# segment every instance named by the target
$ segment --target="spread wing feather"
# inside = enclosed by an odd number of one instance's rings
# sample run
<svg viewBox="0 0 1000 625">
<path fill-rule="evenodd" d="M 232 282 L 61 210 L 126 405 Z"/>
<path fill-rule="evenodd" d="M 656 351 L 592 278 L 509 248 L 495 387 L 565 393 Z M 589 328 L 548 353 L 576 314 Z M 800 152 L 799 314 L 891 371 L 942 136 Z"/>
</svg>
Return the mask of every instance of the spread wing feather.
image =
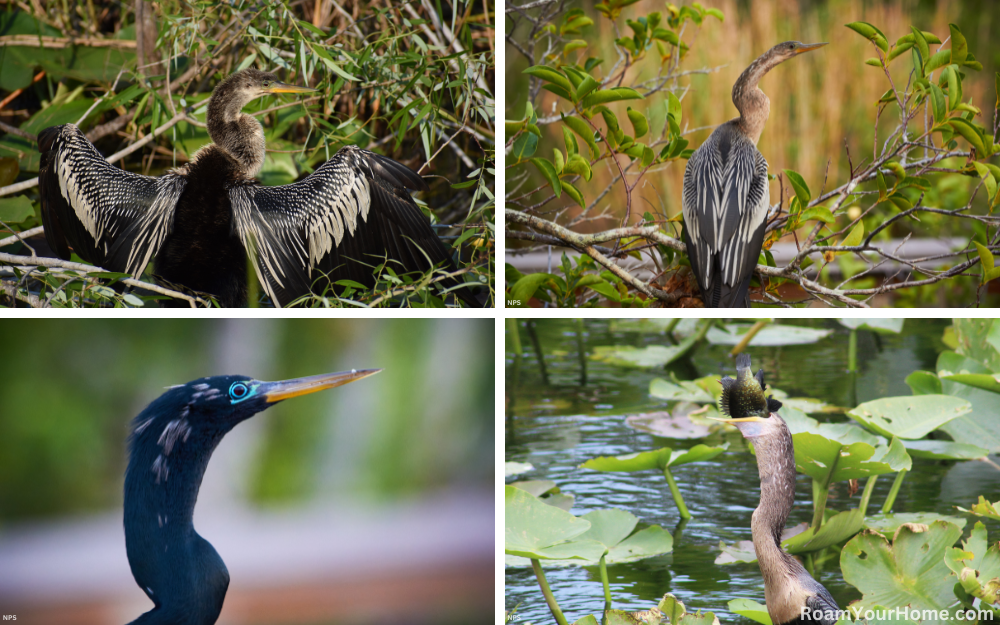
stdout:
<svg viewBox="0 0 1000 625">
<path fill-rule="evenodd" d="M 751 142 L 735 130 L 729 123 L 717 129 L 689 160 L 686 168 L 682 196 L 682 209 L 684 216 L 684 236 L 692 266 L 706 305 L 711 307 L 734 306 L 748 306 L 747 290 L 761 249 L 769 200 L 766 160 Z"/>
<path fill-rule="evenodd" d="M 312 290 L 322 292 L 325 280 L 332 282 L 348 279 L 369 287 L 375 285 L 372 269 L 387 260 L 397 273 L 428 270 L 439 262 L 451 267 L 450 255 L 430 226 L 430 222 L 411 199 L 407 190 L 427 188 L 422 179 L 406 167 L 390 159 L 349 145 L 342 149 L 305 179 L 286 186 L 268 187 L 252 184 L 233 186 L 229 191 L 237 232 L 248 249 L 254 249 L 255 266 L 265 289 L 275 302 L 285 305 Z"/>
<path fill-rule="evenodd" d="M 70 259 L 70 248 L 85 260 L 107 269 L 139 276 L 152 257 L 156 254 L 170 230 L 176 205 L 186 185 L 185 176 L 172 172 L 156 178 L 128 172 L 110 165 L 74 124 L 46 128 L 39 136 L 39 145 L 42 156 L 39 178 L 43 221 L 47 243 L 64 259 Z"/>
</svg>

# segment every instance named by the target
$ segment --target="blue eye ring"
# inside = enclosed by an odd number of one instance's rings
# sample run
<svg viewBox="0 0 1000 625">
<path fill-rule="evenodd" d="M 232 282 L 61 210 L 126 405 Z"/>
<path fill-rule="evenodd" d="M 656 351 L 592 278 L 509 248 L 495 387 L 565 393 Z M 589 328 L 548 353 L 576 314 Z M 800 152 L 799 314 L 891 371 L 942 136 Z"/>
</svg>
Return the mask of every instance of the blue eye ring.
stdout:
<svg viewBox="0 0 1000 625">
<path fill-rule="evenodd" d="M 229 389 L 229 394 L 234 402 L 244 400 L 250 393 L 250 388 L 243 382 L 234 382 Z"/>
</svg>

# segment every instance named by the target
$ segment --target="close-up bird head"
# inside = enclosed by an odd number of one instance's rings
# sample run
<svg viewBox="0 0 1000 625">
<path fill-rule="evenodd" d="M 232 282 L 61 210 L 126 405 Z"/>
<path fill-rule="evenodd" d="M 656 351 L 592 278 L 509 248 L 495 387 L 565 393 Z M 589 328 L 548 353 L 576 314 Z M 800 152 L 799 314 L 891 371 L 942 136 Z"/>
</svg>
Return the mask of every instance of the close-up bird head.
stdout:
<svg viewBox="0 0 1000 625">
<path fill-rule="evenodd" d="M 244 105 L 255 98 L 271 94 L 316 92 L 316 89 L 284 83 L 277 78 L 274 74 L 251 68 L 230 75 L 217 86 L 213 95 L 225 95 Z"/>
<path fill-rule="evenodd" d="M 796 41 L 788 41 L 776 45 L 769 51 L 768 56 L 773 56 L 780 62 L 790 59 L 800 54 L 814 50 L 827 45 L 827 42 L 808 44 Z"/>
</svg>

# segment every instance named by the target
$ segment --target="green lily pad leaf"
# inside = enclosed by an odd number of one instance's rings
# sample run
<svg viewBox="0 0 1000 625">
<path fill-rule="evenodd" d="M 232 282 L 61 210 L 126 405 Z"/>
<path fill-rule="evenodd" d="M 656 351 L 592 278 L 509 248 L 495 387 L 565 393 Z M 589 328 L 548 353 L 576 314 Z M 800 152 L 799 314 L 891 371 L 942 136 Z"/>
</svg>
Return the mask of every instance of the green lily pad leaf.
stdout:
<svg viewBox="0 0 1000 625">
<path fill-rule="evenodd" d="M 924 439 L 915 441 L 903 441 L 908 453 L 912 457 L 949 460 L 969 460 L 985 458 L 988 454 L 988 450 L 974 445 L 945 441 Z"/>
<path fill-rule="evenodd" d="M 652 345 L 647 347 L 619 346 L 597 346 L 589 356 L 592 359 L 619 366 L 635 368 L 648 368 L 661 367 L 672 362 L 682 355 L 688 349 L 683 345 L 670 346 Z"/>
<path fill-rule="evenodd" d="M 678 450 L 674 451 L 669 448 L 662 448 L 658 450 L 634 453 L 617 456 L 605 456 L 591 459 L 583 463 L 579 467 L 605 472 L 629 472 L 654 469 L 661 470 L 673 466 L 712 459 L 728 449 L 728 443 L 721 446 L 715 447 L 699 444 L 687 450 Z"/>
<path fill-rule="evenodd" d="M 671 534 L 657 525 L 653 525 L 635 533 L 610 549 L 606 559 L 606 564 L 616 564 L 636 561 L 647 558 L 658 556 L 672 551 L 673 543 L 673 538 Z"/>
<path fill-rule="evenodd" d="M 575 496 L 567 493 L 558 493 L 549 495 L 539 499 L 545 504 L 556 507 L 565 511 L 570 512 L 575 502 Z"/>
<path fill-rule="evenodd" d="M 579 536 L 579 540 L 594 540 L 601 543 L 609 549 L 619 543 L 631 534 L 638 522 L 638 518 L 626 511 L 618 509 L 608 509 L 604 510 L 598 510 L 585 514 L 578 518 L 589 521 L 591 525 L 589 530 Z"/>
<path fill-rule="evenodd" d="M 953 587 L 956 581 L 943 560 L 945 553 L 963 533 L 957 525 L 943 521 L 937 521 L 929 526 L 912 524 L 900 526 L 891 544 L 881 533 L 867 530 L 850 540 L 841 553 L 841 567 L 845 580 L 863 593 L 863 597 L 855 606 L 865 609 L 880 605 L 890 608 L 905 606 L 920 610 L 943 610 L 955 602 Z M 923 623 L 948 622 L 924 619 Z"/>
<path fill-rule="evenodd" d="M 798 345 L 815 343 L 831 334 L 833 330 L 818 329 L 779 324 L 770 324 L 758 332 L 748 344 L 753 347 Z M 721 329 L 717 326 L 710 329 L 707 334 L 707 338 L 710 343 L 717 345 L 737 345 L 753 324 L 726 324 Z"/>
<path fill-rule="evenodd" d="M 784 420 L 789 429 L 793 435 L 802 432 L 815 432 L 819 427 L 819 422 L 815 419 L 808 416 L 800 409 L 783 404 L 778 413 Z M 783 401 L 783 399 L 775 394 L 775 398 Z"/>
<path fill-rule="evenodd" d="M 594 615 L 589 615 L 574 622 L 573 625 L 599 625 L 599 621 Z"/>
<path fill-rule="evenodd" d="M 687 613 L 679 620 L 679 625 L 721 625 L 718 619 L 713 612 L 707 612 L 703 613 L 700 611 L 695 614 Z"/>
<path fill-rule="evenodd" d="M 689 413 L 699 410 L 707 413 L 713 410 L 710 406 L 701 406 L 688 402 L 679 402 L 672 412 L 664 411 L 632 415 L 628 415 L 625 420 L 625 425 L 636 430 L 645 432 L 662 437 L 678 439 L 690 439 L 703 438 L 711 432 L 706 425 L 692 423 Z"/>
<path fill-rule="evenodd" d="M 642 621 L 631 613 L 623 610 L 615 609 L 610 609 L 605 612 L 607 625 L 641 625 Z"/>
<path fill-rule="evenodd" d="M 900 526 L 907 524 L 918 524 L 929 525 L 937 521 L 951 522 L 963 530 L 967 521 L 960 517 L 942 515 L 931 512 L 917 512 L 915 513 L 895 513 L 871 515 L 865 518 L 864 525 L 867 529 L 876 531 L 891 539 Z"/>
<path fill-rule="evenodd" d="M 778 397 L 776 391 L 778 390 L 772 388 L 772 395 L 775 399 L 779 399 L 784 407 L 794 408 L 804 413 L 810 414 L 823 413 L 836 413 L 843 412 L 843 409 L 812 398 L 800 398 Z"/>
<path fill-rule="evenodd" d="M 843 318 L 836 320 L 842 325 L 850 329 L 865 329 L 883 333 L 891 333 L 898 334 L 902 331 L 904 318 L 886 319 L 857 318 Z"/>
<path fill-rule="evenodd" d="M 599 559 L 605 550 L 603 545 L 594 541 L 572 541 L 590 528 L 590 523 L 555 507 L 547 505 L 521 489 L 508 485 L 505 489 L 505 553 L 528 558 L 561 559 L 580 558 L 592 560 Z"/>
<path fill-rule="evenodd" d="M 720 540 L 719 546 L 721 553 L 715 560 L 714 564 L 723 565 L 738 563 L 750 563 L 755 562 L 757 558 L 755 548 L 752 541 L 739 541 L 729 546 Z"/>
<path fill-rule="evenodd" d="M 864 513 L 858 508 L 847 511 L 843 511 L 834 515 L 821 526 L 818 532 L 814 532 L 811 528 L 782 543 L 789 553 L 798 554 L 817 551 L 844 541 L 861 531 L 864 520 Z"/>
<path fill-rule="evenodd" d="M 995 393 L 1000 393 L 1000 374 L 979 374 L 967 373 L 965 374 L 959 374 L 942 376 L 943 379 L 963 384 Z"/>
<path fill-rule="evenodd" d="M 690 402 L 714 404 L 716 400 L 714 396 L 692 381 L 667 380 L 660 378 L 651 380 L 649 393 L 652 397 L 669 401 L 686 401 Z"/>
<path fill-rule="evenodd" d="M 896 437 L 910 439 L 919 439 L 936 429 L 954 419 L 970 412 L 972 408 L 968 401 L 947 395 L 922 395 L 883 398 L 863 403 L 846 414 L 869 428 L 887 437 Z"/>
<path fill-rule="evenodd" d="M 873 446 L 865 442 L 856 442 L 849 444 L 818 434 L 803 432 L 793 436 L 797 469 L 821 483 L 854 479 L 911 469 L 912 462 L 903 445 L 898 439 L 894 439 L 890 445 Z"/>
<path fill-rule="evenodd" d="M 671 448 L 663 448 L 657 450 L 614 456 L 604 456 L 591 459 L 583 463 L 579 467 L 605 472 L 629 472 L 654 469 L 661 469 L 666 466 L 671 454 Z"/>
<path fill-rule="evenodd" d="M 941 353 L 936 364 L 936 369 L 939 376 L 942 375 L 949 376 L 955 373 L 991 373 L 990 369 L 985 366 L 981 363 L 975 360 L 954 352 L 947 351 Z"/>
<path fill-rule="evenodd" d="M 983 496 L 979 496 L 979 501 L 968 510 L 960 507 L 955 506 L 960 511 L 1000 521 L 1000 501 L 992 503 L 987 500 Z"/>
<path fill-rule="evenodd" d="M 666 593 L 656 606 L 661 612 L 666 620 L 674 625 L 677 625 L 682 617 L 686 614 L 686 606 L 671 593 Z"/>
<path fill-rule="evenodd" d="M 533 465 L 529 463 L 513 462 L 505 462 L 505 477 L 520 474 L 534 469 Z"/>
<path fill-rule="evenodd" d="M 510 486 L 521 489 L 535 497 L 539 497 L 551 491 L 558 492 L 558 488 L 555 482 L 550 480 L 529 480 L 510 483 Z"/>
<path fill-rule="evenodd" d="M 749 599 L 742 598 L 729 601 L 728 605 L 728 609 L 735 614 L 738 614 L 763 625 L 773 625 L 767 609 L 765 605 Z"/>
<path fill-rule="evenodd" d="M 984 390 L 942 378 L 942 390 L 946 394 L 968 401 L 972 407 L 972 411 L 944 425 L 941 429 L 949 435 L 954 441 L 979 446 L 994 452 L 1000 451 L 1000 394 Z"/>
<path fill-rule="evenodd" d="M 905 381 L 914 395 L 933 395 L 942 394 L 942 387 L 940 378 L 934 373 L 926 371 L 915 371 L 906 377 Z"/>
</svg>

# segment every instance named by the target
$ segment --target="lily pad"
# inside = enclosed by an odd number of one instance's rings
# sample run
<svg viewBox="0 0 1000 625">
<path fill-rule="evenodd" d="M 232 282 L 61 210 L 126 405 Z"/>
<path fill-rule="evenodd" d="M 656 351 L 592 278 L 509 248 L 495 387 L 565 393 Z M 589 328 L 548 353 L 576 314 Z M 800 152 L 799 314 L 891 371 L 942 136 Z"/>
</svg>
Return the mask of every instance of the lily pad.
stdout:
<svg viewBox="0 0 1000 625">
<path fill-rule="evenodd" d="M 950 548 L 945 558 L 946 564 L 956 575 L 965 591 L 991 605 L 996 604 L 1000 598 L 1000 551 L 998 544 L 988 545 L 986 528 L 981 522 L 977 522 L 968 541 L 963 542 L 963 548 Z"/>
<path fill-rule="evenodd" d="M 864 526 L 868 529 L 876 531 L 891 539 L 900 526 L 907 524 L 918 524 L 929 525 L 937 521 L 951 522 L 963 530 L 966 524 L 966 520 L 960 517 L 943 515 L 932 512 L 918 512 L 914 513 L 895 513 L 871 515 L 865 518 Z"/>
<path fill-rule="evenodd" d="M 960 373 L 940 377 L 943 379 L 963 384 L 995 393 L 1000 393 L 1000 374 L 993 373 L 989 374 L 983 373 Z"/>
<path fill-rule="evenodd" d="M 588 615 L 574 622 L 573 625 L 599 625 L 599 621 L 596 617 L 592 615 Z"/>
<path fill-rule="evenodd" d="M 968 401 L 947 395 L 922 395 L 883 398 L 864 403 L 849 411 L 847 415 L 884 436 L 911 439 L 918 439 L 956 418 L 971 412 L 972 408 Z"/>
<path fill-rule="evenodd" d="M 956 601 L 953 589 L 956 580 L 944 562 L 945 553 L 963 533 L 957 525 L 943 521 L 937 521 L 929 526 L 912 524 L 902 525 L 897 531 L 891 544 L 882 534 L 871 530 L 866 530 L 848 542 L 841 553 L 841 567 L 845 580 L 863 593 L 862 599 L 855 605 L 863 610 L 879 605 L 892 609 L 904 606 L 919 610 L 945 610 Z M 949 620 L 924 619 L 923 623 L 945 623 Z"/>
<path fill-rule="evenodd" d="M 652 397 L 672 401 L 685 401 L 697 403 L 707 403 L 714 404 L 716 400 L 714 396 L 693 381 L 666 380 L 661 378 L 651 380 L 649 392 Z"/>
<path fill-rule="evenodd" d="M 520 474 L 534 469 L 533 465 L 529 463 L 513 462 L 505 462 L 505 477 Z"/>
<path fill-rule="evenodd" d="M 993 452 L 1000 452 L 1000 394 L 964 384 L 947 378 L 951 376 L 944 371 L 939 371 L 939 375 L 945 376 L 941 379 L 942 391 L 949 395 L 968 401 L 971 407 L 970 412 L 944 425 L 941 429 L 945 432 L 956 442 L 970 444 L 985 448 Z"/>
<path fill-rule="evenodd" d="M 644 347 L 624 346 L 597 346 L 589 356 L 592 359 L 618 366 L 644 369 L 664 366 L 680 357 L 690 347 L 683 345 L 670 346 L 653 345 Z"/>
<path fill-rule="evenodd" d="M 742 598 L 729 601 L 728 606 L 729 610 L 734 613 L 745 617 L 763 625 L 772 625 L 772 621 L 765 605 L 749 599 Z"/>
<path fill-rule="evenodd" d="M 590 528 L 590 523 L 555 507 L 547 505 L 523 490 L 507 485 L 505 489 L 505 553 L 526 558 L 559 559 L 579 558 L 592 560 L 599 559 L 606 549 L 601 543 L 594 541 L 573 541 Z"/>
<path fill-rule="evenodd" d="M 914 371 L 904 379 L 914 395 L 919 395 L 942 394 L 942 387 L 940 378 L 935 373 L 926 371 Z"/>
<path fill-rule="evenodd" d="M 903 441 L 909 455 L 913 457 L 932 459 L 955 460 L 967 460 L 980 459 L 986 457 L 989 451 L 975 445 L 938 440 L 925 440 Z"/>
<path fill-rule="evenodd" d="M 665 621 L 675 625 L 719 625 L 719 620 L 713 613 L 709 612 L 702 613 L 701 610 L 695 614 L 687 613 L 686 609 L 683 603 L 676 599 L 672 594 L 668 593 L 662 598 L 657 607 L 662 614 Z"/>
<path fill-rule="evenodd" d="M 528 480 L 510 483 L 510 486 L 521 489 L 535 497 L 539 497 L 551 491 L 558 492 L 558 488 L 555 482 L 550 480 Z"/>
<path fill-rule="evenodd" d="M 980 494 L 979 501 L 968 510 L 960 507 L 955 506 L 960 511 L 1000 521 L 1000 501 L 992 503 L 987 500 Z"/>
<path fill-rule="evenodd" d="M 817 434 L 804 432 L 793 435 L 797 469 L 822 484 L 895 472 L 911 468 L 912 462 L 903 445 L 898 439 L 894 439 L 890 445 L 873 446 L 866 442 L 857 442 L 848 444 Z"/>
<path fill-rule="evenodd" d="M 628 415 L 625 420 L 625 425 L 634 429 L 662 437 L 678 439 L 694 439 L 706 437 L 710 432 L 709 427 L 691 422 L 689 414 L 697 410 L 708 412 L 712 407 L 685 402 L 679 402 L 672 411 L 662 411 L 640 414 Z"/>
<path fill-rule="evenodd" d="M 899 334 L 902 330 L 905 319 L 899 318 L 877 319 L 878 318 L 843 318 L 836 320 L 843 326 L 850 329 L 865 329 L 883 333 L 890 333 Z"/>
<path fill-rule="evenodd" d="M 673 450 L 666 448 L 650 451 L 633 453 L 617 456 L 603 456 L 586 461 L 579 467 L 605 472 L 628 472 L 655 469 L 662 470 L 669 467 L 694 462 L 709 460 L 728 450 L 728 442 L 720 446 L 711 446 L 699 444 L 687 450 Z"/>
<path fill-rule="evenodd" d="M 799 554 L 817 551 L 844 541 L 858 533 L 862 528 L 864 520 L 864 513 L 859 507 L 851 510 L 837 513 L 823 523 L 818 532 L 813 532 L 812 527 L 783 543 L 786 550 L 793 554 Z"/>
<path fill-rule="evenodd" d="M 749 345 L 754 347 L 799 345 L 816 343 L 830 335 L 833 330 L 819 329 L 779 324 L 770 324 L 759 331 L 751 340 Z M 716 326 L 710 329 L 707 334 L 708 341 L 715 345 L 736 345 L 741 342 L 753 324 L 727 324 L 720 328 Z"/>
</svg>

